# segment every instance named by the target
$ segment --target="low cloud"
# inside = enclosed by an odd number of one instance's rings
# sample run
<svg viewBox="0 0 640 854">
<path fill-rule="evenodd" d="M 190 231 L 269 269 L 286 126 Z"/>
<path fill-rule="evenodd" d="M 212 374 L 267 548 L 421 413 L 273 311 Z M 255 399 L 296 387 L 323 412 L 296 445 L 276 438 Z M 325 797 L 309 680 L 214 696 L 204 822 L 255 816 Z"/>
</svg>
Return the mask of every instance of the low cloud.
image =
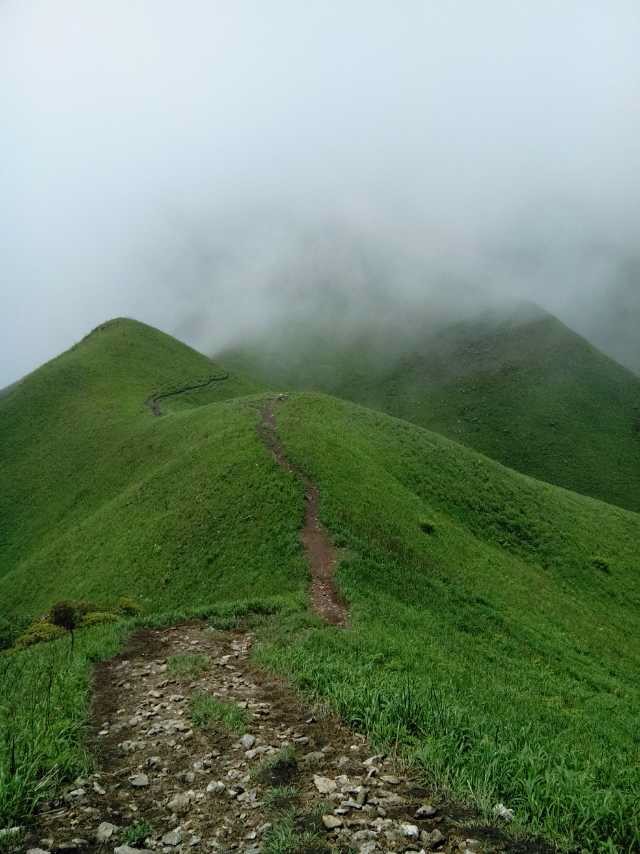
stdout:
<svg viewBox="0 0 640 854">
<path fill-rule="evenodd" d="M 474 292 L 536 301 L 622 358 L 633 359 L 633 343 L 622 341 L 613 318 L 636 300 L 640 212 L 640 113 L 640 8 L 631 0 L 522 4 L 499 0 L 477 4 L 412 2 L 272 3 L 268 6 L 247 0 L 106 2 L 7 0 L 0 4 L 0 144 L 2 295 L 0 386 L 15 380 L 110 316 L 129 315 L 163 327 L 211 353 L 286 316 L 296 323 L 323 304 L 322 294 L 342 295 L 342 317 L 356 323 L 381 301 L 400 312 L 469 299 Z"/>
</svg>

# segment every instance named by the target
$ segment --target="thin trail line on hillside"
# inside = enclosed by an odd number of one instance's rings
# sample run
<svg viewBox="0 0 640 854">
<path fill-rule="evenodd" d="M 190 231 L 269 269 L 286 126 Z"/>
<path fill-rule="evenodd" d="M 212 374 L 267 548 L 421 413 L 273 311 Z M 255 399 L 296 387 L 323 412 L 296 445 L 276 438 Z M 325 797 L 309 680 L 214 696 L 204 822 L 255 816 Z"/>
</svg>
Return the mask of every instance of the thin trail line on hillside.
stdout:
<svg viewBox="0 0 640 854">
<path fill-rule="evenodd" d="M 274 409 L 279 399 L 268 400 L 261 411 L 261 418 L 258 428 L 258 434 L 280 467 L 296 476 L 301 482 L 304 488 L 305 502 L 305 522 L 299 534 L 311 575 L 311 599 L 313 610 L 327 622 L 335 626 L 346 627 L 348 620 L 347 607 L 338 592 L 334 580 L 334 573 L 338 560 L 337 551 L 319 517 L 319 507 L 320 497 L 318 487 L 301 471 L 290 462 L 278 437 Z"/>
<path fill-rule="evenodd" d="M 222 374 L 210 377 L 201 383 L 183 387 L 174 391 L 155 393 L 145 400 L 145 404 L 150 410 L 154 416 L 162 416 L 163 414 L 160 408 L 159 401 L 171 397 L 178 396 L 196 390 L 204 388 L 216 382 L 227 380 L 230 375 L 226 372 Z"/>
</svg>

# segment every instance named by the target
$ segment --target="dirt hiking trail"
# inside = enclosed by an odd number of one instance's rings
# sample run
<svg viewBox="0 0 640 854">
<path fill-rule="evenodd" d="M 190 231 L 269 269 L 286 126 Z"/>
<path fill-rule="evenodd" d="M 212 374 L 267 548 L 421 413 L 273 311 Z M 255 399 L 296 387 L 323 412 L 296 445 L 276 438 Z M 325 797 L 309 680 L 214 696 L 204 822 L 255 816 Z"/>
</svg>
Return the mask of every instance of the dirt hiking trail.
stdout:
<svg viewBox="0 0 640 854">
<path fill-rule="evenodd" d="M 305 499 L 305 519 L 300 538 L 310 570 L 311 578 L 311 600 L 313 609 L 330 624 L 343 627 L 347 625 L 348 616 L 347 607 L 337 591 L 334 580 L 334 573 L 337 563 L 337 553 L 326 530 L 320 521 L 319 514 L 320 497 L 318 487 L 301 471 L 291 464 L 278 437 L 275 416 L 275 407 L 282 398 L 269 400 L 262 408 L 258 434 L 272 453 L 277 463 L 285 470 L 294 474 L 303 483 Z"/>
<path fill-rule="evenodd" d="M 134 854 L 138 852 L 240 852 L 246 854 L 320 854 L 324 852 L 451 852 L 542 851 L 508 842 L 493 828 L 469 828 L 469 813 L 431 802 L 427 792 L 389 758 L 374 754 L 365 739 L 319 708 L 310 708 L 280 680 L 255 668 L 248 659 L 254 638 L 247 632 L 219 632 L 201 623 L 138 632 L 119 656 L 96 667 L 89 742 L 96 756 L 96 772 L 74 782 L 59 800 L 44 804 L 25 847 L 26 851 Z M 231 725 L 204 714 L 203 703 L 223 703 Z"/>
<path fill-rule="evenodd" d="M 212 376 L 203 381 L 171 391 L 155 393 L 145 400 L 145 404 L 154 416 L 159 417 L 163 415 L 160 405 L 160 401 L 168 398 L 182 395 L 187 393 L 205 388 L 214 383 L 224 381 L 229 379 L 229 374 L 225 372 L 223 374 Z"/>
</svg>

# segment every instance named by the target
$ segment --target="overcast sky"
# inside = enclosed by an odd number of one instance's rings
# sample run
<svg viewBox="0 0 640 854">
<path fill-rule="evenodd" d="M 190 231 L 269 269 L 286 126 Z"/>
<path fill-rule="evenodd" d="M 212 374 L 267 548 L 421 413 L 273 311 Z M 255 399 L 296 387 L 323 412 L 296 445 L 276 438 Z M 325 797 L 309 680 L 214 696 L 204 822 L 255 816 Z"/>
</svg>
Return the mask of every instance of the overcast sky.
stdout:
<svg viewBox="0 0 640 854">
<path fill-rule="evenodd" d="M 354 256 L 387 257 L 397 274 L 386 286 L 403 300 L 424 299 L 427 290 L 451 275 L 538 301 L 580 328 L 637 255 L 640 239 L 640 8 L 639 0 L 421 0 L 305 0 L 0 0 L 0 387 L 39 365 L 107 318 L 127 314 L 189 338 L 210 353 L 281 308 L 278 292 L 298 274 L 320 289 L 327 280 L 349 289 L 362 279 L 362 264 L 354 271 Z M 321 258 L 329 261 L 324 279 L 317 269 Z"/>
</svg>

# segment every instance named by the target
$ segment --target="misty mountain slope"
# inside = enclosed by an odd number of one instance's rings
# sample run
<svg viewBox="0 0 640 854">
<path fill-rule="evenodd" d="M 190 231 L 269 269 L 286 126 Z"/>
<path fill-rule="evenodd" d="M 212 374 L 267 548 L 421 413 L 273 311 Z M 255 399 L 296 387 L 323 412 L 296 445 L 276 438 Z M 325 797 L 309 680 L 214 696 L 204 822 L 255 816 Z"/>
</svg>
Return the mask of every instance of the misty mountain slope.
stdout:
<svg viewBox="0 0 640 854">
<path fill-rule="evenodd" d="M 137 597 L 150 615 L 240 600 L 284 604 L 285 611 L 268 625 L 261 647 L 262 658 L 333 704 L 348 719 L 410 745 L 426 776 L 489 811 L 500 800 L 516 809 L 516 825 L 567 844 L 579 841 L 595 851 L 608 841 L 629 847 L 640 842 L 633 805 L 640 789 L 637 764 L 627 760 L 637 749 L 634 713 L 640 699 L 636 677 L 640 658 L 640 582 L 636 545 L 640 537 L 640 515 L 528 478 L 440 435 L 382 413 L 322 395 L 295 394 L 275 407 L 279 436 L 290 458 L 318 482 L 322 517 L 342 555 L 337 580 L 350 605 L 350 627 L 345 632 L 322 626 L 306 613 L 307 572 L 297 534 L 305 512 L 300 480 L 277 465 L 255 430 L 267 395 L 230 396 L 256 388 L 234 376 L 219 400 L 187 408 L 185 399 L 159 419 L 143 404 L 150 390 L 188 383 L 212 368 L 209 362 L 181 344 L 139 323 L 111 323 L 30 377 L 2 404 L 4 504 L 0 599 L 4 613 L 35 616 L 57 599 L 74 596 L 108 604 L 121 594 Z"/>
<path fill-rule="evenodd" d="M 419 317 L 408 322 L 403 331 L 395 326 L 385 332 L 379 319 L 369 332 L 365 326 L 349 340 L 332 340 L 330 330 L 305 330 L 304 323 L 291 333 L 275 334 L 224 355 L 226 361 L 263 382 L 302 389 L 318 389 L 383 411 L 440 432 L 533 477 L 634 510 L 640 509 L 640 379 L 589 344 L 555 318 L 535 307 L 524 306 L 502 315 L 490 313 L 436 332 L 427 325 L 421 337 Z"/>
<path fill-rule="evenodd" d="M 622 264 L 616 281 L 610 284 L 602 295 L 592 298 L 593 310 L 586 324 L 592 340 L 640 376 L 640 263 L 628 261 Z"/>
</svg>

